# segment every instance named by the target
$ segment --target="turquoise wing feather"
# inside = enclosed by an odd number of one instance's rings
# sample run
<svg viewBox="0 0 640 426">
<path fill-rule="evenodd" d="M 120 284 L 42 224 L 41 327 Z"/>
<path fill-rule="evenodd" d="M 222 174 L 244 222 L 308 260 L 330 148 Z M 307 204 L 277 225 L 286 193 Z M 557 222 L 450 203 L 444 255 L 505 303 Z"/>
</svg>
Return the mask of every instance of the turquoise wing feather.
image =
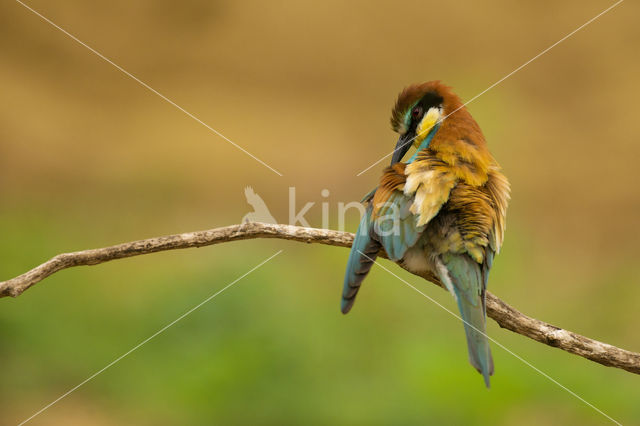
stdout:
<svg viewBox="0 0 640 426">
<path fill-rule="evenodd" d="M 398 261 L 402 259 L 408 249 L 415 245 L 427 225 L 417 226 L 418 216 L 413 214 L 410 210 L 410 207 L 413 202 L 413 197 L 407 196 L 400 191 L 394 191 L 384 205 L 379 208 L 373 224 L 373 229 L 377 238 L 387 253 L 390 259 L 394 261 Z"/>
<path fill-rule="evenodd" d="M 355 301 L 356 296 L 362 282 L 370 270 L 376 258 L 381 246 L 371 233 L 371 226 L 372 206 L 368 205 L 359 225 L 349 256 L 344 280 L 341 304 L 341 311 L 346 314 L 350 311 Z"/>
<path fill-rule="evenodd" d="M 362 218 L 351 249 L 346 270 L 342 294 L 341 309 L 343 313 L 349 312 L 355 302 L 355 298 L 362 282 L 372 267 L 380 249 L 384 248 L 391 260 L 398 261 L 403 257 L 408 249 L 415 245 L 426 225 L 417 226 L 417 217 L 409 209 L 413 201 L 412 197 L 405 196 L 401 191 L 393 191 L 386 202 L 377 211 L 374 218 L 373 212 L 374 208 L 372 200 L 375 190 L 367 195 L 363 201 L 368 203 L 366 211 Z"/>
</svg>

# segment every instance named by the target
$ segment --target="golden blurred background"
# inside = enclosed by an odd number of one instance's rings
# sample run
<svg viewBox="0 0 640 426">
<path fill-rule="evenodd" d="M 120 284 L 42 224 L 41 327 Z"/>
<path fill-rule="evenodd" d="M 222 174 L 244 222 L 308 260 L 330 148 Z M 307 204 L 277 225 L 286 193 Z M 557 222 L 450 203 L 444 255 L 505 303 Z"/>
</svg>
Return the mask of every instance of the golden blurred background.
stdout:
<svg viewBox="0 0 640 426">
<path fill-rule="evenodd" d="M 334 229 L 338 203 L 358 200 L 375 185 L 386 160 L 360 176 L 355 175 L 392 150 L 396 142 L 387 120 L 396 95 L 407 84 L 439 78 L 468 100 L 614 3 L 605 1 L 528 2 L 202 1 L 33 1 L 28 5 L 283 174 L 277 175 L 14 1 L 0 4 L 0 217 L 0 280 L 10 278 L 58 253 L 102 246 L 141 238 L 234 224 L 250 210 L 242 190 L 251 185 L 282 223 L 288 218 L 288 187 L 295 187 L 298 205 L 315 202 L 307 217 L 320 228 L 321 202 L 329 202 Z M 352 314 L 343 318 L 338 307 L 347 250 L 256 239 L 198 250 L 165 253 L 61 272 L 14 300 L 0 300 L 0 424 L 19 423 L 281 248 L 283 254 L 30 421 L 34 424 L 381 424 L 604 424 L 609 420 L 495 345 L 496 374 L 489 392 L 468 364 L 462 327 L 446 313 L 379 268 L 373 271 Z M 626 1 L 468 105 L 513 186 L 506 241 L 492 273 L 490 290 L 530 316 L 638 352 L 640 196 L 636 166 L 640 154 L 638 109 L 640 69 L 638 3 Z M 503 330 L 490 321 L 488 334 L 624 425 L 640 422 L 640 382 L 635 375 L 594 364 Z M 439 289 L 393 267 L 396 272 L 451 309 L 454 301 Z M 354 231 L 358 220 L 353 212 L 348 229 Z"/>
</svg>

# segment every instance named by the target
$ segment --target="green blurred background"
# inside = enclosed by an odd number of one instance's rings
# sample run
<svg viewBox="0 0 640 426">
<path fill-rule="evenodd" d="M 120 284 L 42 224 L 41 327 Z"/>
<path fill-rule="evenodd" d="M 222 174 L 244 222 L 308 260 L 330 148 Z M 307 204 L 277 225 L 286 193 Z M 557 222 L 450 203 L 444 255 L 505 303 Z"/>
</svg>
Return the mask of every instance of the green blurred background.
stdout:
<svg viewBox="0 0 640 426">
<path fill-rule="evenodd" d="M 356 178 L 356 174 L 392 149 L 396 140 L 387 123 L 398 90 L 410 83 L 441 78 L 466 101 L 613 3 L 608 1 L 529 2 L 201 1 L 33 1 L 31 6 L 281 172 L 276 175 L 11 0 L 0 7 L 0 280 L 15 276 L 55 254 L 165 234 L 211 228 L 239 222 L 249 210 L 242 189 L 251 184 L 279 221 L 287 221 L 287 187 L 296 186 L 298 203 L 316 202 L 308 216 L 312 226 L 321 227 L 321 201 L 329 202 L 334 229 L 338 202 L 357 200 L 375 184 L 383 164 Z M 16 299 L 0 299 L 0 424 L 19 423 L 278 250 L 282 254 L 31 421 L 38 425 L 311 424 L 470 424 L 522 425 L 607 424 L 607 419 L 494 344 L 496 372 L 489 392 L 467 361 L 463 329 L 455 319 L 378 267 L 372 272 L 351 315 L 339 314 L 339 297 L 348 250 L 273 240 L 252 240 L 188 251 L 175 251 L 64 271 L 48 279 Z M 529 315 L 630 350 L 640 351 L 638 328 L 640 207 L 638 183 L 640 74 L 638 4 L 628 0 L 468 106 L 513 185 L 506 241 L 489 280 L 492 292 Z M 606 368 L 500 329 L 490 320 L 488 334 L 620 422 L 640 424 L 640 377 L 619 370 Z M 384 264 L 452 310 L 454 302 L 444 291 L 388 264 Z M 357 216 L 352 210 L 348 228 L 355 231 Z"/>
</svg>

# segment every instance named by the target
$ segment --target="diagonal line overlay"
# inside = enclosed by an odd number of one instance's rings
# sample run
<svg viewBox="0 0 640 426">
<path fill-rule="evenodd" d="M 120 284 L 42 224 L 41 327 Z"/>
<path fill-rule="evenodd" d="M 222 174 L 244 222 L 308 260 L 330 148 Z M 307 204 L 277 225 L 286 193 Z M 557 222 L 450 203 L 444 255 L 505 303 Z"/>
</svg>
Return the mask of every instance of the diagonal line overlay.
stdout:
<svg viewBox="0 0 640 426">
<path fill-rule="evenodd" d="M 473 97 L 468 101 L 441 119 L 443 121 L 460 109 L 466 106 L 516 73 L 546 53 L 558 45 L 608 12 L 623 2 L 625 0 L 618 0 L 618 1 L 565 36 L 533 57 L 494 83 L 484 90 Z M 412 143 L 417 137 L 421 136 L 422 132 L 414 137 L 381 158 L 360 172 L 355 176 L 359 177 L 366 172 L 393 154 L 398 150 Z"/>
<path fill-rule="evenodd" d="M 60 401 L 91 380 L 148 342 L 199 308 L 226 290 L 234 285 L 242 279 L 256 270 L 283 252 L 283 250 L 280 250 L 233 281 L 192 308 L 150 336 L 117 358 L 59 397 L 26 419 L 21 422 L 18 426 L 22 426 L 46 410 Z"/>
<path fill-rule="evenodd" d="M 620 423 L 586 400 L 538 368 L 491 337 L 463 319 L 457 314 L 423 292 L 384 266 L 376 260 L 372 259 L 368 256 L 359 250 L 358 251 L 360 254 L 379 266 L 387 272 L 401 281 L 409 287 L 441 308 L 451 315 L 485 336 L 495 344 L 537 372 L 567 392 L 617 425 L 621 426 L 621 423 Z"/>
<path fill-rule="evenodd" d="M 102 59 L 113 66 L 121 72 L 164 100 L 197 122 L 211 131 L 215 134 L 229 143 L 278 175 L 283 176 L 280 172 L 263 161 L 203 121 L 179 105 L 138 78 L 99 52 L 80 40 L 76 37 L 41 14 L 21 1 L 17 0 L 15 1 L 39 17 L 43 20 L 63 33 L 76 42 L 83 46 Z"/>
</svg>

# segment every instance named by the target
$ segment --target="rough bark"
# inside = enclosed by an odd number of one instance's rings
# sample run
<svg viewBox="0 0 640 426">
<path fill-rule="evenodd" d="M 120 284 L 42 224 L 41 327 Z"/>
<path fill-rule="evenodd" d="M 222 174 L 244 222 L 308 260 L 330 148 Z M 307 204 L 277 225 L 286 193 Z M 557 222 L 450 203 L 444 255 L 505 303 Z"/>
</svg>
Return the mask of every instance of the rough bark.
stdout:
<svg viewBox="0 0 640 426">
<path fill-rule="evenodd" d="M 354 237 L 351 233 L 278 224 L 267 224 L 255 222 L 202 231 L 172 235 L 130 242 L 108 247 L 61 254 L 17 277 L 0 283 L 0 297 L 16 297 L 32 286 L 58 271 L 75 266 L 94 265 L 118 259 L 163 251 L 205 246 L 240 240 L 260 238 L 272 238 L 345 247 L 350 247 Z M 487 315 L 497 322 L 499 326 L 537 341 L 607 366 L 623 369 L 640 375 L 640 354 L 625 350 L 572 332 L 524 315 L 491 293 L 487 293 Z M 428 273 L 421 277 L 441 286 L 437 278 Z M 380 257 L 386 257 L 385 253 L 380 253 Z"/>
</svg>

